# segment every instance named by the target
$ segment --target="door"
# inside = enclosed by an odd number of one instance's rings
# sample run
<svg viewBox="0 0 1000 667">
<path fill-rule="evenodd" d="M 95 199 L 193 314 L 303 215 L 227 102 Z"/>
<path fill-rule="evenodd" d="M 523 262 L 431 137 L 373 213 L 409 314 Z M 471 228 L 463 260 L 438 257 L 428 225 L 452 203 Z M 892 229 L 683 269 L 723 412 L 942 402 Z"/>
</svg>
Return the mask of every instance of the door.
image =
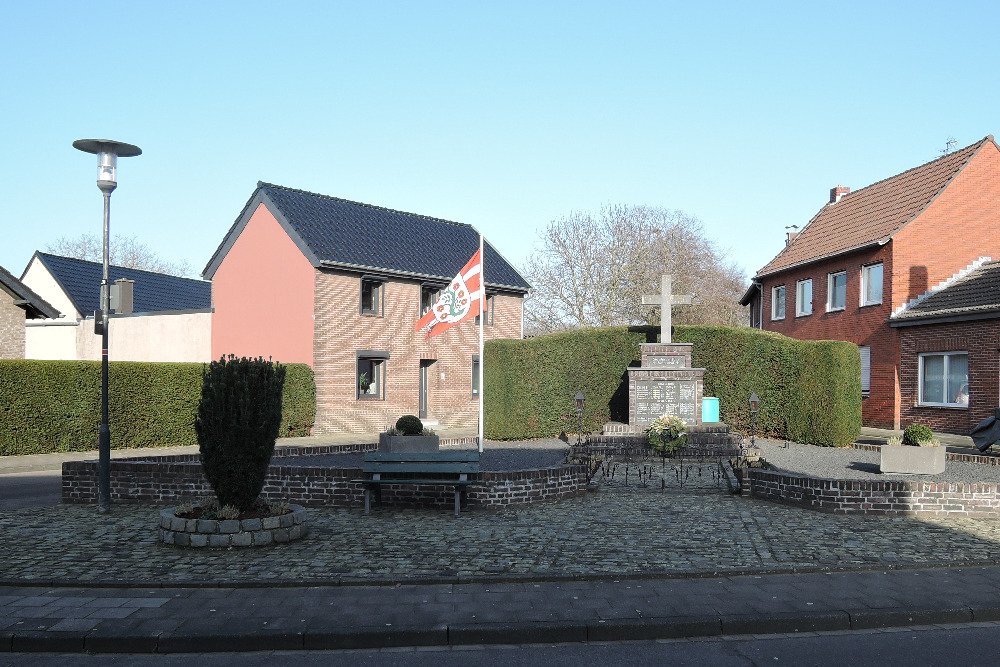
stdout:
<svg viewBox="0 0 1000 667">
<path fill-rule="evenodd" d="M 434 362 L 434 360 L 421 360 L 419 372 L 419 412 L 418 417 L 425 420 L 428 416 L 428 390 L 430 371 L 430 367 Z"/>
</svg>

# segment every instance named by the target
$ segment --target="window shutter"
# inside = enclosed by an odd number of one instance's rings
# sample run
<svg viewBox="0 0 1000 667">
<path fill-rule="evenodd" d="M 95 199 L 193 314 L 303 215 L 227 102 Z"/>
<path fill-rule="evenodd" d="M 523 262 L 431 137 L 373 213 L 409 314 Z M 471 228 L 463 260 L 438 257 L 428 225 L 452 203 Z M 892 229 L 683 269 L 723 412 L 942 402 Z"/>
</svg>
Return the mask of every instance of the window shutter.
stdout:
<svg viewBox="0 0 1000 667">
<path fill-rule="evenodd" d="M 871 350 L 870 346 L 859 346 L 859 350 L 861 363 L 861 388 L 863 394 L 870 394 L 870 364 Z"/>
</svg>

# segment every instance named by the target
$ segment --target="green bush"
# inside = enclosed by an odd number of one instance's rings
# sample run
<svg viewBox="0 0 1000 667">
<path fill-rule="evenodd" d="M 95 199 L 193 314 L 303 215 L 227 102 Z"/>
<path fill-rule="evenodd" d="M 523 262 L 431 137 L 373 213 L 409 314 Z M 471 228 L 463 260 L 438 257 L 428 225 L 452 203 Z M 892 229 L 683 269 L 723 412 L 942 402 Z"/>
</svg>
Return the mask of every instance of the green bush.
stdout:
<svg viewBox="0 0 1000 667">
<path fill-rule="evenodd" d="M 838 341 L 799 341 L 775 333 L 747 328 L 695 326 L 676 326 L 674 332 L 675 341 L 693 343 L 693 367 L 705 368 L 704 395 L 719 397 L 720 418 L 736 430 L 749 434 L 751 425 L 748 397 L 755 390 L 761 400 L 756 423 L 756 434 L 820 445 L 843 446 L 852 443 L 861 433 L 860 361 L 856 345 Z M 613 327 L 557 333 L 526 340 L 494 340 L 486 343 L 484 372 L 486 436 L 498 440 L 556 436 L 562 431 L 575 432 L 578 424 L 572 397 L 580 389 L 586 397 L 583 424 L 584 431 L 596 431 L 609 420 L 628 422 L 628 396 L 627 367 L 640 365 L 640 342 L 655 342 L 658 327 Z"/>
<path fill-rule="evenodd" d="M 200 448 L 200 459 L 205 477 L 213 489 L 221 506 L 233 506 L 242 512 L 252 507 L 263 486 L 282 420 L 282 393 L 286 372 L 284 366 L 260 358 L 252 359 L 230 356 L 210 363 L 204 372 L 202 392 L 195 427 Z"/>
<path fill-rule="evenodd" d="M 76 361 L 0 360 L 0 455 L 15 455 L 96 450 L 100 422 L 101 362 Z M 111 362 L 109 366 L 109 412 L 112 447 L 117 449 L 145 447 L 197 445 L 194 424 L 201 392 L 203 363 L 186 363 Z M 282 436 L 308 435 L 315 419 L 315 388 L 312 370 L 305 364 L 288 365 L 283 397 Z"/>
<path fill-rule="evenodd" d="M 413 415 L 402 415 L 397 421 L 395 425 L 396 430 L 402 435 L 407 436 L 411 436 L 420 435 L 423 431 L 423 425 L 420 419 Z"/>
<path fill-rule="evenodd" d="M 920 443 L 933 440 L 933 432 L 929 427 L 919 424 L 912 424 L 904 429 L 902 444 L 909 446 L 919 446 Z"/>
</svg>

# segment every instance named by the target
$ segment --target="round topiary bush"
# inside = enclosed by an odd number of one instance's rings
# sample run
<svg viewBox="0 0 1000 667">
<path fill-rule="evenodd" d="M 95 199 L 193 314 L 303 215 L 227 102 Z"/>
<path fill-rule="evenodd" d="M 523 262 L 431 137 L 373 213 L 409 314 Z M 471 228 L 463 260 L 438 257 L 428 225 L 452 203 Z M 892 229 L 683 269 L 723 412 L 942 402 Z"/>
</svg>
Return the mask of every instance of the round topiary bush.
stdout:
<svg viewBox="0 0 1000 667">
<path fill-rule="evenodd" d="M 423 431 L 423 424 L 417 416 L 411 415 L 404 415 L 398 419 L 395 425 L 396 430 L 402 435 L 420 435 Z"/>
<path fill-rule="evenodd" d="M 912 424 L 904 430 L 902 445 L 918 446 L 920 442 L 928 441 L 933 439 L 933 432 L 926 426 L 919 424 Z"/>
</svg>

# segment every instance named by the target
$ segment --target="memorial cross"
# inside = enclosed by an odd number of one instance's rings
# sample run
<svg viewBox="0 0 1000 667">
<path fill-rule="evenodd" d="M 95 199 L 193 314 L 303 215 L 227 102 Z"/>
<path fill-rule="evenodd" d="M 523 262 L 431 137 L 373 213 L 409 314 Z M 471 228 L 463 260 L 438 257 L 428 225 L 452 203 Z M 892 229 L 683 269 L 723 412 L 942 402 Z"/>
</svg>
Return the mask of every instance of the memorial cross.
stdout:
<svg viewBox="0 0 1000 667">
<path fill-rule="evenodd" d="M 693 295 L 671 295 L 672 276 L 668 275 L 661 275 L 661 293 L 657 295 L 642 295 L 641 300 L 641 305 L 661 305 L 661 343 L 671 343 L 671 315 L 672 305 L 687 305 L 693 303 Z"/>
</svg>

